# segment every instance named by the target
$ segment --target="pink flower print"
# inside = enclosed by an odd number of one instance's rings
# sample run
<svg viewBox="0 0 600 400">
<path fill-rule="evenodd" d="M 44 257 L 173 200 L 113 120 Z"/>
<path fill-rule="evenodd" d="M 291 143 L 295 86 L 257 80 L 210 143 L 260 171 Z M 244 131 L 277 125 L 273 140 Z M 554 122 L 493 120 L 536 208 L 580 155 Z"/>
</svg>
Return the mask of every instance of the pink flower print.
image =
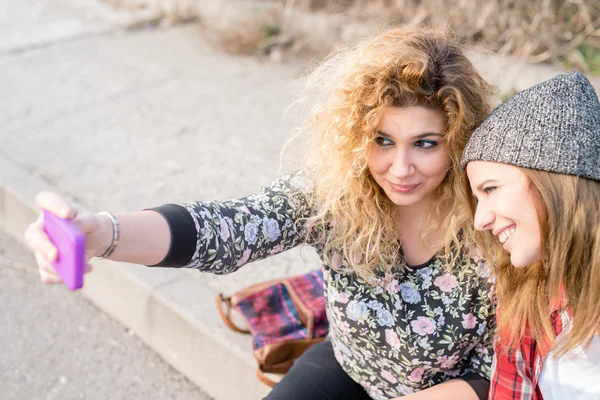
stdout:
<svg viewBox="0 0 600 400">
<path fill-rule="evenodd" d="M 444 274 L 444 275 L 437 278 L 434 282 L 434 284 L 440 288 L 443 292 L 449 292 L 451 291 L 458 286 L 458 283 L 456 279 L 453 275 L 449 274 Z"/>
<path fill-rule="evenodd" d="M 476 319 L 472 313 L 468 313 L 470 314 L 464 314 L 462 324 L 463 328 L 468 329 L 474 329 L 477 324 L 477 323 Z"/>
<path fill-rule="evenodd" d="M 439 359 L 440 364 L 442 368 L 450 368 L 454 367 L 458 360 L 459 356 L 455 354 L 449 357 L 445 356 L 441 356 Z"/>
<path fill-rule="evenodd" d="M 469 256 L 475 263 L 477 263 L 484 258 L 482 251 L 477 247 L 475 247 L 470 251 Z"/>
<path fill-rule="evenodd" d="M 385 331 L 385 335 L 386 341 L 392 348 L 397 349 L 400 347 L 400 341 L 396 332 L 392 329 L 386 329 Z"/>
<path fill-rule="evenodd" d="M 420 382 L 422 378 L 422 376 L 424 372 L 423 368 L 417 368 L 413 370 L 409 376 L 408 379 L 413 382 Z"/>
<path fill-rule="evenodd" d="M 339 328 L 342 333 L 346 336 L 348 336 L 350 333 L 350 326 L 348 322 L 344 321 L 339 324 Z"/>
<path fill-rule="evenodd" d="M 387 287 L 387 291 L 392 294 L 395 294 L 399 292 L 400 290 L 400 286 L 397 279 L 393 279 L 392 281 L 388 283 Z"/>
<path fill-rule="evenodd" d="M 271 256 L 272 255 L 277 254 L 283 251 L 284 249 L 284 247 L 283 243 L 281 243 L 277 245 L 270 251 Z"/>
<path fill-rule="evenodd" d="M 251 214 L 250 210 L 246 207 L 248 206 L 242 205 L 240 208 L 243 212 L 247 214 Z"/>
<path fill-rule="evenodd" d="M 393 275 L 390 273 L 386 273 L 384 278 L 384 282 L 387 284 L 391 282 L 393 278 Z"/>
<path fill-rule="evenodd" d="M 388 381 L 393 384 L 397 383 L 397 379 L 388 371 L 386 370 L 382 370 L 380 374 L 381 376 L 382 377 Z"/>
<path fill-rule="evenodd" d="M 336 296 L 336 301 L 341 303 L 344 304 L 348 303 L 349 299 L 349 294 L 347 293 L 338 293 Z"/>
<path fill-rule="evenodd" d="M 221 238 L 224 240 L 228 240 L 230 236 L 230 233 L 229 226 L 226 220 L 224 219 L 220 219 L 220 228 Z"/>
<path fill-rule="evenodd" d="M 495 292 L 495 285 L 491 285 L 490 290 L 488 292 L 488 296 L 487 294 L 488 299 L 492 300 L 494 296 Z"/>
<path fill-rule="evenodd" d="M 436 328 L 436 325 L 433 319 L 426 317 L 419 316 L 415 322 L 415 320 L 411 321 L 412 330 L 421 335 L 431 334 L 435 332 Z"/>
<path fill-rule="evenodd" d="M 249 259 L 251 254 L 251 250 L 249 249 L 245 249 L 242 255 L 242 258 L 238 261 L 237 266 L 241 266 L 245 264 Z"/>
</svg>

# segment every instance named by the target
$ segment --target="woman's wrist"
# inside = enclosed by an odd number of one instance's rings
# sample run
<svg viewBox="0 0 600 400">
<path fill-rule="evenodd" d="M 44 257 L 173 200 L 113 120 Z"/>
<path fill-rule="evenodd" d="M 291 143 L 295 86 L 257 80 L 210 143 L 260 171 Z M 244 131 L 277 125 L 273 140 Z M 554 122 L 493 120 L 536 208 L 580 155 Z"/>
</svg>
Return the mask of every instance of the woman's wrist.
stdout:
<svg viewBox="0 0 600 400">
<path fill-rule="evenodd" d="M 93 253 L 90 257 L 99 257 L 106 253 L 111 246 L 113 242 L 114 229 L 113 228 L 113 223 L 110 217 L 105 214 L 100 213 L 96 215 L 99 222 L 99 229 L 97 230 L 95 235 L 92 239 L 93 245 L 92 244 Z"/>
<path fill-rule="evenodd" d="M 98 258 L 109 258 L 113 253 L 119 244 L 120 236 L 119 220 L 112 214 L 106 211 L 102 211 L 97 214 L 99 216 L 104 216 L 109 218 L 112 224 L 112 239 L 110 244 L 106 251 Z"/>
</svg>

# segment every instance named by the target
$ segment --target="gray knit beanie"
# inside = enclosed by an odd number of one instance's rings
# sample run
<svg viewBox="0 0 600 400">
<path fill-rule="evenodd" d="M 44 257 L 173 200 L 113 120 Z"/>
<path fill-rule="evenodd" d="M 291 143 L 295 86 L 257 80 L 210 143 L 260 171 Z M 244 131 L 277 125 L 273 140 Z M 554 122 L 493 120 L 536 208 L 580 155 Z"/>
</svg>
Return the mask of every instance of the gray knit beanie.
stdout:
<svg viewBox="0 0 600 400">
<path fill-rule="evenodd" d="M 600 104 L 594 89 L 585 76 L 578 72 L 573 71 L 553 78 L 520 92 L 494 110 L 474 132 L 464 150 L 461 161 L 462 170 L 471 161 L 479 160 L 496 162 L 551 172 L 575 175 L 600 181 Z"/>
</svg>

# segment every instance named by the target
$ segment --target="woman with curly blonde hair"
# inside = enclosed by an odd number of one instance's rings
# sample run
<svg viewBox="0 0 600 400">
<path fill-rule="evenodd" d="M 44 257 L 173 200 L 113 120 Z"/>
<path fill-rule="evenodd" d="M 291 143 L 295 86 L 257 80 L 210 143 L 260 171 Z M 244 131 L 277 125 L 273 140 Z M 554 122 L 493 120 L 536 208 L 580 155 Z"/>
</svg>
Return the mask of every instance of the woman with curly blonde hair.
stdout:
<svg viewBox="0 0 600 400">
<path fill-rule="evenodd" d="M 305 140 L 306 159 L 299 170 L 281 177 L 259 193 L 239 200 L 168 205 L 137 213 L 116 215 L 80 213 L 74 217 L 74 208 L 50 193 L 38 195 L 39 207 L 69 218 L 87 234 L 88 256 L 106 256 L 113 260 L 160 266 L 188 267 L 219 274 L 231 273 L 247 263 L 305 243 L 312 245 L 323 260 L 327 310 L 331 339 L 309 348 L 274 389 L 267 399 L 386 399 L 400 397 L 415 399 L 485 399 L 489 383 L 494 310 L 487 269 L 474 250 L 469 210 L 460 206 L 464 178 L 459 169 L 460 154 L 471 133 L 487 114 L 491 88 L 479 75 L 457 44 L 441 33 L 430 30 L 393 29 L 330 57 L 307 77 L 307 98 L 314 102 L 306 125 L 297 138 Z M 37 256 L 41 277 L 46 282 L 60 281 L 48 263 L 57 253 L 43 232 L 40 221 L 29 227 L 25 237 Z M 117 247 L 113 241 L 115 229 L 121 230 Z"/>
</svg>

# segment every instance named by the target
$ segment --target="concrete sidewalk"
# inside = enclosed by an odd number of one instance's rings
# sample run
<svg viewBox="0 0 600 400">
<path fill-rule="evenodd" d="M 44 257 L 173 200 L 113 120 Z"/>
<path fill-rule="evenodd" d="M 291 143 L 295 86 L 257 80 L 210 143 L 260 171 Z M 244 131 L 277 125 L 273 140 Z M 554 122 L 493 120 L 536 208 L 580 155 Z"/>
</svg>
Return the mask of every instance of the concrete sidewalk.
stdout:
<svg viewBox="0 0 600 400">
<path fill-rule="evenodd" d="M 199 387 L 173 368 L 137 337 L 132 330 L 126 328 L 93 305 L 79 293 L 73 293 L 60 286 L 47 286 L 40 284 L 38 273 L 32 253 L 0 229 L 0 301 L 2 311 L 0 317 L 0 385 L 3 400 L 63 400 L 67 399 L 108 400 L 142 399 L 147 400 L 211 400 Z"/>
<path fill-rule="evenodd" d="M 234 198 L 252 193 L 278 176 L 279 150 L 293 129 L 282 117 L 293 96 L 293 81 L 304 70 L 303 62 L 282 64 L 264 63 L 252 58 L 236 57 L 215 52 L 207 46 L 197 25 L 189 25 L 160 30 L 123 31 L 124 26 L 144 16 L 128 15 L 124 17 L 103 5 L 89 5 L 89 10 L 74 0 L 64 0 L 56 25 L 40 25 L 28 36 L 23 34 L 31 26 L 15 24 L 0 45 L 0 225 L 18 240 L 37 213 L 32 201 L 39 190 L 53 190 L 92 210 L 133 211 L 169 202 Z M 83 294 L 126 326 L 215 399 L 260 399 L 268 389 L 254 377 L 256 364 L 252 356 L 250 339 L 225 329 L 217 314 L 213 298 L 219 292 L 229 293 L 254 282 L 300 273 L 320 266 L 313 251 L 305 247 L 247 266 L 235 274 L 223 277 L 183 270 L 155 269 L 106 261 L 95 262 L 95 271 L 86 278 Z M 473 59 L 486 76 L 505 88 L 521 89 L 558 73 L 554 68 L 531 66 L 473 53 Z M 51 34 L 62 23 L 76 27 L 60 36 Z M 39 11 L 41 2 L 28 2 L 31 13 Z M 98 28 L 92 31 L 83 28 L 91 20 Z M 29 7 L 13 0 L 15 7 Z"/>
<path fill-rule="evenodd" d="M 292 80 L 302 70 L 303 64 L 263 64 L 255 59 L 228 56 L 209 50 L 198 27 L 193 25 L 164 30 L 145 30 L 123 33 L 118 24 L 98 18 L 107 28 L 101 33 L 89 35 L 73 31 L 74 39 L 18 46 L 19 51 L 6 51 L 0 55 L 0 127 L 0 210 L 1 226 L 18 239 L 37 213 L 32 203 L 36 192 L 43 189 L 54 190 L 93 210 L 133 211 L 164 203 L 201 199 L 224 199 L 252 193 L 278 176 L 279 151 L 292 129 L 282 117 L 291 98 Z M 105 262 L 95 262 L 96 270 L 86 278 L 83 295 L 135 332 L 139 337 L 215 399 L 259 399 L 267 393 L 267 388 L 254 377 L 255 365 L 249 338 L 231 332 L 221 324 L 213 299 L 219 291 L 229 293 L 252 282 L 298 273 L 318 266 L 302 260 L 298 250 L 249 266 L 236 274 L 223 277 L 182 270 L 156 269 Z"/>
</svg>

